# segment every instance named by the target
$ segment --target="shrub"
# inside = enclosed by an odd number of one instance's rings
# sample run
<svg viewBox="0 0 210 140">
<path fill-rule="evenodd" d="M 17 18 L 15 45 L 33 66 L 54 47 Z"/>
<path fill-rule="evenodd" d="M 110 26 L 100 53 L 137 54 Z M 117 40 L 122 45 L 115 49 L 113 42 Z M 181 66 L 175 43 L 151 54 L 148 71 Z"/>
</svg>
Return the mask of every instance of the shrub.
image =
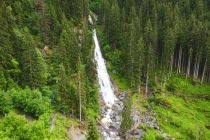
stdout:
<svg viewBox="0 0 210 140">
<path fill-rule="evenodd" d="M 27 113 L 31 114 L 32 116 L 37 118 L 43 114 L 51 111 L 50 99 L 48 97 L 44 97 L 40 91 L 38 90 L 31 90 L 28 88 L 27 88 L 23 90 L 11 90 L 6 94 L 9 94 L 12 100 L 13 106 L 18 109 Z"/>
<path fill-rule="evenodd" d="M 155 102 L 157 105 L 160 105 L 167 108 L 171 108 L 172 105 L 171 104 L 169 101 L 163 98 L 160 97 L 156 99 Z"/>
<path fill-rule="evenodd" d="M 170 83 L 166 85 L 166 89 L 170 92 L 175 92 L 176 88 L 174 84 Z"/>
<path fill-rule="evenodd" d="M 9 112 L 13 107 L 12 101 L 11 97 L 6 94 L 8 93 L 0 92 L 0 114 L 5 114 Z"/>
<path fill-rule="evenodd" d="M 0 121 L 0 137 L 5 139 L 5 140 L 9 139 L 18 140 L 30 140 L 28 139 L 36 140 L 47 139 L 45 138 L 49 136 L 49 124 L 47 127 L 42 119 L 37 121 L 32 122 L 28 122 L 28 121 L 24 116 L 18 115 L 12 112 L 8 114 Z"/>
<path fill-rule="evenodd" d="M 95 121 L 94 118 L 89 118 L 88 128 L 88 132 L 86 138 L 88 140 L 98 140 L 99 138 L 99 136 L 98 131 L 96 126 L 97 126 Z"/>
</svg>

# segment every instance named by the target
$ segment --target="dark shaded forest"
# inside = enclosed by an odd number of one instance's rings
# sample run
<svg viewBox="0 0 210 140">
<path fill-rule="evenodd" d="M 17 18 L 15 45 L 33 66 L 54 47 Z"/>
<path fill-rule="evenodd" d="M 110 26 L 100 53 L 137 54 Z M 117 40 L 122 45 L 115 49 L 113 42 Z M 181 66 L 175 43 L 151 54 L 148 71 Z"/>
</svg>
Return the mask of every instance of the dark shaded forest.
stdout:
<svg viewBox="0 0 210 140">
<path fill-rule="evenodd" d="M 139 90 L 140 85 L 145 84 L 145 89 L 148 93 L 148 81 L 156 75 L 160 73 L 161 77 L 160 81 L 164 84 L 167 79 L 172 76 L 173 73 L 184 75 L 200 82 L 209 82 L 210 78 L 209 64 L 210 54 L 209 43 L 210 39 L 209 32 L 209 25 L 210 9 L 208 0 L 187 0 L 171 1 L 151 0 L 122 0 L 116 1 L 102 0 L 100 1 L 95 1 L 95 7 L 92 8 L 99 16 L 98 23 L 104 27 L 103 31 L 104 31 L 107 40 L 110 45 L 110 48 L 106 48 L 107 51 L 111 50 L 114 53 L 107 59 L 111 59 L 113 66 L 118 72 L 129 80 L 130 86 Z"/>
</svg>

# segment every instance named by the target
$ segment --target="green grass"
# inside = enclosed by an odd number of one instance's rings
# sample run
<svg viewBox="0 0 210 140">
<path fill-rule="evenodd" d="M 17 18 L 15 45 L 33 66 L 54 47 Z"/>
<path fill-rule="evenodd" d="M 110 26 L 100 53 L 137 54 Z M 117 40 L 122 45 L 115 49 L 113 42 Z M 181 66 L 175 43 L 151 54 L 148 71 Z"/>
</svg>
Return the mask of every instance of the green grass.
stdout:
<svg viewBox="0 0 210 140">
<path fill-rule="evenodd" d="M 165 89 L 165 93 L 156 93 L 152 100 L 152 108 L 156 111 L 157 115 L 157 119 L 161 129 L 177 139 L 191 140 L 192 139 L 210 139 L 210 130 L 206 128 L 210 125 L 210 101 L 204 98 L 199 95 L 204 95 L 209 96 L 210 92 L 210 86 L 206 85 L 201 85 L 193 86 L 190 80 L 186 80 L 181 77 L 173 77 L 168 83 L 174 87 L 175 91 L 173 93 L 166 90 Z"/>
<path fill-rule="evenodd" d="M 75 127 L 79 126 L 79 123 L 75 120 L 66 116 L 62 115 L 58 113 L 56 113 L 56 115 L 54 123 L 55 124 L 54 127 L 53 131 L 51 132 L 50 139 L 59 139 L 66 140 L 70 139 L 71 135 L 70 137 L 68 133 L 70 127 Z"/>
<path fill-rule="evenodd" d="M 121 91 L 126 90 L 130 89 L 129 88 L 129 85 L 127 81 L 127 80 L 116 74 L 110 71 L 109 72 L 109 73 L 111 77 L 111 79 L 113 79 L 114 80 Z"/>
<path fill-rule="evenodd" d="M 143 134 L 142 139 L 145 140 L 164 140 L 164 137 L 157 131 L 152 129 L 148 129 L 147 128 L 146 133 Z"/>
<path fill-rule="evenodd" d="M 174 87 L 177 94 L 181 94 L 181 93 L 189 96 L 200 95 L 205 95 L 210 96 L 210 87 L 208 84 L 196 85 L 191 84 L 194 82 L 190 79 L 186 79 L 182 76 L 175 76 L 171 78 L 169 78 L 171 79 L 167 81 L 167 85 L 173 86 Z"/>
</svg>

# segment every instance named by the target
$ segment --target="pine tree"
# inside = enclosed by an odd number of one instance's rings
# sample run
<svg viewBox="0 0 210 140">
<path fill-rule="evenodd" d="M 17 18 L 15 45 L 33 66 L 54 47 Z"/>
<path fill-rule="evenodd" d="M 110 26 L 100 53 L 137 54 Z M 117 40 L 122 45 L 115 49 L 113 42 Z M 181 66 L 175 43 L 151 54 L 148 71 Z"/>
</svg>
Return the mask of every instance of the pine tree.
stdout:
<svg viewBox="0 0 210 140">
<path fill-rule="evenodd" d="M 139 94 L 140 93 L 140 89 L 142 78 L 142 77 L 144 62 L 145 55 L 144 46 L 145 48 L 143 40 L 141 37 L 137 42 L 136 48 L 134 52 L 134 74 L 135 86 L 138 90 Z"/>
<path fill-rule="evenodd" d="M 164 67 L 163 74 L 164 76 L 167 68 L 168 70 L 169 68 L 169 75 L 171 76 L 173 64 L 174 56 L 175 45 L 176 41 L 175 39 L 176 39 L 174 34 L 174 30 L 171 28 L 167 28 L 166 31 L 164 39 L 164 44 L 163 57 L 164 55 L 163 60 Z"/>
<path fill-rule="evenodd" d="M 92 118 L 90 119 L 89 120 L 88 126 L 87 130 L 88 130 L 86 138 L 88 140 L 98 140 L 99 138 L 98 130 L 97 129 L 95 120 Z"/>
<path fill-rule="evenodd" d="M 124 102 L 124 108 L 122 114 L 122 122 L 120 128 L 120 134 L 125 137 L 127 134 L 127 133 L 130 129 L 132 124 L 131 113 L 131 99 L 130 95 L 126 95 L 126 98 Z"/>
<path fill-rule="evenodd" d="M 118 5 L 117 0 L 114 0 L 112 3 L 110 16 L 109 19 L 110 17 L 109 24 L 109 36 L 108 34 L 109 38 L 110 44 L 112 46 L 113 50 L 115 50 L 117 45 L 118 45 L 120 33 L 120 10 Z"/>
<path fill-rule="evenodd" d="M 19 42 L 20 42 L 21 48 L 21 57 L 20 61 L 23 83 L 24 83 L 23 86 L 27 85 L 31 87 L 32 88 L 40 87 L 45 84 L 47 77 L 47 68 L 41 53 L 35 46 L 34 43 L 34 41 L 27 28 L 26 28 L 21 31 L 15 30 L 16 35 Z"/>
<path fill-rule="evenodd" d="M 58 48 L 62 57 L 62 63 L 63 63 L 66 70 L 67 75 L 71 75 L 69 74 L 77 72 L 78 68 L 78 63 L 80 54 L 80 50 L 76 36 L 75 32 L 74 31 L 74 27 L 72 23 L 68 21 L 65 17 L 65 15 L 63 15 L 63 22 L 62 20 L 63 29 L 60 37 L 59 48 Z"/>
<path fill-rule="evenodd" d="M 59 103 L 63 105 L 62 106 L 60 109 L 62 112 L 67 113 L 71 113 L 71 114 L 73 117 L 75 113 L 78 108 L 78 104 L 75 104 L 79 101 L 77 97 L 76 96 L 76 88 L 74 87 L 72 82 L 70 82 L 74 79 L 69 78 L 71 77 L 66 74 L 65 66 L 64 68 L 63 64 L 60 64 L 58 70 L 59 73 L 56 83 L 58 90 Z"/>
<path fill-rule="evenodd" d="M 136 42 L 135 37 L 136 33 L 135 30 L 136 32 L 134 22 L 133 20 L 129 27 L 129 37 L 127 49 L 125 52 L 127 53 L 127 59 L 128 73 L 127 71 L 128 75 L 127 75 L 129 78 L 131 88 L 132 87 L 134 86 L 134 82 L 133 84 L 134 80 L 134 57 L 133 55 L 135 54 L 133 54 L 135 50 L 136 43 L 135 40 Z"/>
<path fill-rule="evenodd" d="M 78 82 L 78 89 L 77 87 L 79 102 L 79 118 L 80 122 L 85 118 L 86 106 L 86 92 L 85 85 L 86 81 L 85 68 L 81 63 L 81 61 L 79 57 L 79 61 L 78 66 L 79 64 L 78 68 L 79 67 L 77 76 Z"/>
<path fill-rule="evenodd" d="M 152 27 L 151 22 L 152 21 L 148 20 L 146 26 L 144 30 L 144 34 L 145 48 L 146 53 L 145 54 L 145 62 L 146 60 L 145 66 L 145 70 L 146 68 L 145 73 L 146 71 L 145 75 L 146 79 L 145 86 L 145 90 L 146 96 L 147 98 L 148 90 L 149 75 L 149 71 L 152 70 L 152 66 L 154 63 L 154 50 L 155 50 L 152 45 L 154 42 L 154 33 Z"/>
</svg>

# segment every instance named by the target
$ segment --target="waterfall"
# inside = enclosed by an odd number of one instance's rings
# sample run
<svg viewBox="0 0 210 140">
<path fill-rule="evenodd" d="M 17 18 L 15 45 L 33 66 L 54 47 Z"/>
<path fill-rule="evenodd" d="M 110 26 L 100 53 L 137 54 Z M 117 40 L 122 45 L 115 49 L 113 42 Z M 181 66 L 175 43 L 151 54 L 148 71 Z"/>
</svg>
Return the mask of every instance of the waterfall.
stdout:
<svg viewBox="0 0 210 140">
<path fill-rule="evenodd" d="M 97 70 L 99 87 L 100 87 L 100 92 L 101 96 L 107 107 L 106 111 L 106 115 L 102 118 L 101 122 L 103 123 L 107 130 L 109 127 L 112 122 L 111 117 L 112 107 L 116 100 L 118 100 L 116 97 L 112 88 L 112 84 L 108 73 L 104 58 L 103 57 L 100 48 L 98 40 L 96 33 L 96 31 L 94 28 L 93 33 L 93 37 L 95 45 L 95 51 L 94 56 Z M 105 130 L 103 133 L 105 140 L 116 140 L 120 138 L 116 136 L 115 132 L 111 132 L 107 133 Z M 89 20 L 91 24 L 93 23 L 91 18 L 89 15 Z"/>
</svg>

